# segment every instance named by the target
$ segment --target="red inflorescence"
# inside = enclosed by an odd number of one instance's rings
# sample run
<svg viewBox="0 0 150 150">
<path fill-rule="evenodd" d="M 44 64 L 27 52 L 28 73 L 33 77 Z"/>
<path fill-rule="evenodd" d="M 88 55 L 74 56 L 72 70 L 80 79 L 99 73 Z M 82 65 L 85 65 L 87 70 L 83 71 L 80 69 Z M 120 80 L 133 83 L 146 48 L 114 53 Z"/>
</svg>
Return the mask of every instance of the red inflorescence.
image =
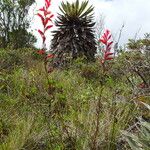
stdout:
<svg viewBox="0 0 150 150">
<path fill-rule="evenodd" d="M 99 39 L 99 42 L 101 42 L 105 45 L 105 49 L 102 50 L 103 56 L 102 61 L 101 59 L 101 63 L 105 63 L 105 61 L 110 60 L 114 59 L 113 58 L 112 54 L 113 56 L 113 54 L 114 53 L 110 52 L 112 48 L 113 41 L 111 41 L 112 36 L 109 30 L 106 30 L 102 37 Z"/>
<path fill-rule="evenodd" d="M 43 30 L 39 29 L 38 28 L 38 33 L 39 33 L 42 39 L 43 45 L 43 49 L 38 51 L 37 53 L 42 55 L 43 54 L 47 53 L 44 51 L 46 51 L 45 46 L 44 48 L 46 38 L 45 33 L 45 32 L 53 27 L 53 25 L 49 23 L 52 23 L 52 20 L 51 20 L 53 17 L 54 16 L 49 9 L 51 5 L 51 0 L 45 0 L 45 6 L 39 9 L 39 13 L 36 14 L 40 17 L 40 18 L 42 22 L 43 28 Z M 51 54 L 51 56 L 49 55 L 47 55 L 46 58 L 53 58 Z"/>
</svg>

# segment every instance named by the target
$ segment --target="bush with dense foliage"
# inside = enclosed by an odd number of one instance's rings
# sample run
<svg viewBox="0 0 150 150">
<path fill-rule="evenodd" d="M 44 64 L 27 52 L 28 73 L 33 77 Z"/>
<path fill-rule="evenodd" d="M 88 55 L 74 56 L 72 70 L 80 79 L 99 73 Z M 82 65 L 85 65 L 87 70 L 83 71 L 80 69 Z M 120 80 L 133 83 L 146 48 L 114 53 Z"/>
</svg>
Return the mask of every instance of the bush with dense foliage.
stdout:
<svg viewBox="0 0 150 150">
<path fill-rule="evenodd" d="M 18 49 L 16 48 L 32 47 L 33 45 L 36 41 L 36 39 L 32 33 L 28 32 L 29 27 L 31 20 L 31 19 L 28 14 L 30 9 L 30 8 L 35 1 L 33 0 L 0 0 L 0 48 L 5 48 L 10 46 L 10 44 L 13 48 Z"/>
<path fill-rule="evenodd" d="M 43 66 L 40 59 L 31 53 L 31 50 L 26 49 L 29 55 L 24 54 L 24 50 L 20 51 L 16 57 L 12 56 L 12 59 L 8 59 L 14 51 L 2 51 L 0 60 L 9 60 L 3 64 L 7 63 L 7 66 L 1 66 L 0 82 L 1 84 L 0 88 L 1 92 L 0 96 L 1 102 L 0 108 L 1 110 L 0 114 L 1 118 L 0 123 L 0 149 L 8 150 L 15 149 L 53 149 L 79 149 L 77 150 L 85 149 L 104 149 L 114 150 L 120 147 L 123 149 L 128 149 L 127 143 L 123 139 L 122 134 L 122 130 L 127 130 L 138 121 L 136 118 L 141 116 L 144 120 L 149 118 L 149 111 L 144 108 L 140 103 L 142 101 L 149 104 L 150 97 L 148 92 L 149 88 L 138 86 L 141 84 L 142 80 L 138 74 L 134 74 L 130 68 L 132 61 L 137 59 L 137 55 L 134 53 L 131 54 L 125 53 L 118 57 L 112 62 L 107 62 L 106 66 L 111 69 L 107 70 L 104 76 L 99 60 L 94 63 L 85 64 L 84 59 L 77 60 L 70 67 L 70 69 L 55 69 L 49 76 L 49 83 L 47 81 Z M 124 63 L 128 60 L 130 63 Z"/>
</svg>

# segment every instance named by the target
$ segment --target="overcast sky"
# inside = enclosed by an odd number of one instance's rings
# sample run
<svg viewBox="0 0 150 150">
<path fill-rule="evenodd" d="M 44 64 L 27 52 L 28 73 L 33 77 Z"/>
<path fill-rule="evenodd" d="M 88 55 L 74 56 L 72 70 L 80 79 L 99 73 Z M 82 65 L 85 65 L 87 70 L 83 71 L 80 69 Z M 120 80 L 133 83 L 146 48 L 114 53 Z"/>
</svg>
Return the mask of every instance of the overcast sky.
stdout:
<svg viewBox="0 0 150 150">
<path fill-rule="evenodd" d="M 141 37 L 145 34 L 143 33 L 149 32 L 150 34 L 150 0 L 89 0 L 91 5 L 92 4 L 93 4 L 95 8 L 95 17 L 96 19 L 100 19 L 100 15 L 101 13 L 104 17 L 105 15 L 105 28 L 109 29 L 117 40 L 119 34 L 119 30 L 120 30 L 123 23 L 125 26 L 123 30 L 122 35 L 120 42 L 121 46 L 122 45 L 127 42 L 129 38 L 134 38 L 137 32 L 137 37 Z M 65 0 L 52 0 L 51 10 L 54 14 L 56 17 L 56 15 L 59 10 L 58 6 L 60 5 L 61 1 L 67 1 Z M 38 36 L 38 35 L 35 31 L 36 29 L 41 28 L 40 23 L 40 22 L 37 16 L 35 16 L 32 23 L 32 28 L 35 35 Z M 44 4 L 44 0 L 36 0 L 37 4 L 34 8 L 35 10 L 39 8 Z M 41 40 L 38 38 L 37 46 L 40 47 Z M 76 0 L 67 0 L 71 2 Z M 84 0 L 78 0 L 81 2 Z M 48 33 L 47 37 L 50 34 Z"/>
</svg>

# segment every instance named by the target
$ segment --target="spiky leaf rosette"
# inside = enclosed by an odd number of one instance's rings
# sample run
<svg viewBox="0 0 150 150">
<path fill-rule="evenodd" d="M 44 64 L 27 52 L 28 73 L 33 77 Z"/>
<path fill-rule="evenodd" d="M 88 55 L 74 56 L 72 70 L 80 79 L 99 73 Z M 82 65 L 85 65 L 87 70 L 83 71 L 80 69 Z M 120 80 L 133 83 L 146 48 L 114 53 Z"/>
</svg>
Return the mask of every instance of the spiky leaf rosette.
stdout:
<svg viewBox="0 0 150 150">
<path fill-rule="evenodd" d="M 55 62 L 59 64 L 64 63 L 62 62 L 66 59 L 66 55 L 70 58 L 75 58 L 82 57 L 84 56 L 88 61 L 92 61 L 96 58 L 94 56 L 96 52 L 96 44 L 94 36 L 94 32 L 93 28 L 95 24 L 93 20 L 93 12 L 94 8 L 92 5 L 88 7 L 88 1 L 83 1 L 80 5 L 79 0 L 75 0 L 77 1 L 73 3 L 65 2 L 67 3 L 62 2 L 60 7 L 61 13 L 62 14 L 58 14 L 58 18 L 55 23 L 56 27 L 58 27 L 56 31 L 53 31 L 54 35 L 52 41 L 51 48 L 57 56 Z"/>
</svg>

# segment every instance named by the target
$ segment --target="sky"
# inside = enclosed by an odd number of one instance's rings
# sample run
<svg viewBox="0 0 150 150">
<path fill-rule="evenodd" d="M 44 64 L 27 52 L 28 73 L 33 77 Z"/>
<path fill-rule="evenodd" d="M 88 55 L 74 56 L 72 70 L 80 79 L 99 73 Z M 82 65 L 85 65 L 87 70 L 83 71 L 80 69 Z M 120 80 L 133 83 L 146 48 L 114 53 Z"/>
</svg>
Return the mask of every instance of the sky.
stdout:
<svg viewBox="0 0 150 150">
<path fill-rule="evenodd" d="M 104 17 L 105 29 L 109 29 L 112 33 L 114 37 L 114 40 L 118 40 L 119 32 L 123 24 L 124 24 L 124 28 L 123 29 L 122 34 L 119 45 L 125 45 L 123 44 L 127 43 L 129 38 L 138 38 L 142 37 L 146 33 L 150 33 L 150 0 L 89 0 L 90 4 L 92 4 L 95 8 L 95 17 L 96 21 L 101 19 L 101 15 Z M 38 38 L 38 40 L 36 44 L 37 47 L 41 47 L 40 42 L 41 44 L 41 40 L 36 30 L 40 28 L 42 28 L 39 18 L 36 16 L 34 16 L 32 21 L 31 24 L 32 31 L 34 35 Z M 65 0 L 52 0 L 51 10 L 52 12 L 55 16 L 54 20 L 55 20 L 57 16 L 57 12 L 59 12 L 59 8 L 61 1 L 67 1 Z M 34 9 L 34 14 L 36 14 L 36 10 L 42 6 L 43 6 L 44 2 L 44 0 L 36 0 L 36 5 L 32 8 L 32 12 Z M 47 35 L 48 39 L 52 38 L 50 31 Z M 68 2 L 71 2 L 76 0 L 68 0 Z M 47 48 L 49 44 L 47 40 Z M 84 0 L 78 0 L 81 2 Z M 55 28 L 51 29 L 55 31 Z"/>
</svg>

